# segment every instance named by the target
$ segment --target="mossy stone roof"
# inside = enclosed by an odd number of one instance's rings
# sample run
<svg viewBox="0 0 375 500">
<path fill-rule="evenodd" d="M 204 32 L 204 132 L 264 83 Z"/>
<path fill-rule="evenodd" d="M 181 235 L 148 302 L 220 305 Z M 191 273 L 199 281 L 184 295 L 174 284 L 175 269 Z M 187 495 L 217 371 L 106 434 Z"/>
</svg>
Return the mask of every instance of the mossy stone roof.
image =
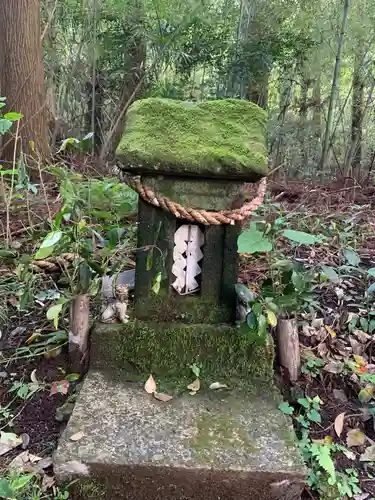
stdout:
<svg viewBox="0 0 375 500">
<path fill-rule="evenodd" d="M 240 179 L 248 181 L 255 181 L 267 174 L 266 123 L 267 119 L 265 111 L 249 101 L 231 99 L 207 101 L 198 103 L 157 98 L 151 98 L 137 101 L 130 107 L 127 113 L 125 130 L 115 155 L 125 170 L 143 173 L 215 177 L 227 179 Z"/>
</svg>

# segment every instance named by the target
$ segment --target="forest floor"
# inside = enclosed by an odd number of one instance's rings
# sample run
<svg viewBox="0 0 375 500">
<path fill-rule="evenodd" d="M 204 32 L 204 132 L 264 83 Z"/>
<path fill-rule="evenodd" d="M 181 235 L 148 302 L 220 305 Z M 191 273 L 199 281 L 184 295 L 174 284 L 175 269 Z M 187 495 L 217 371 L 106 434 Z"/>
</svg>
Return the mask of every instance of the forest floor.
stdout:
<svg viewBox="0 0 375 500">
<path fill-rule="evenodd" d="M 361 500 L 375 498 L 375 407 L 373 401 L 375 397 L 375 310 L 372 297 L 375 268 L 375 211 L 372 207 L 372 199 L 360 193 L 360 199 L 353 201 L 353 191 L 327 192 L 326 188 L 304 186 L 298 195 L 281 190 L 272 194 L 275 201 L 268 202 L 255 216 L 255 221 L 266 222 L 271 226 L 273 250 L 282 259 L 288 258 L 315 272 L 312 306 L 298 315 L 302 361 L 302 375 L 297 383 L 291 384 L 283 370 L 277 367 L 277 378 L 287 403 L 282 409 L 293 417 L 303 453 L 310 468 L 309 482 L 302 498 L 333 498 L 331 488 L 339 488 L 341 498 L 354 498 Z M 45 220 L 47 211 L 53 215 L 60 209 L 61 201 L 55 192 L 50 192 L 47 210 L 45 198 L 31 197 L 27 204 L 20 202 L 12 206 L 8 219 L 4 214 L 0 221 L 0 232 L 12 234 L 12 241 L 0 269 L 0 299 L 5 300 L 7 318 L 0 318 L 0 352 L 2 356 L 0 367 L 0 466 L 0 477 L 5 475 L 10 463 L 20 474 L 31 471 L 41 479 L 38 484 L 43 496 L 31 498 L 68 498 L 54 487 L 51 455 L 68 416 L 60 409 L 73 402 L 77 384 L 74 376 L 67 376 L 66 338 L 45 318 L 55 288 L 53 275 L 38 275 L 34 283 L 32 306 L 25 311 L 20 306 L 20 293 L 17 284 L 20 279 L 19 258 L 41 238 L 38 232 Z M 270 259 L 266 253 L 241 257 L 240 281 L 256 291 L 258 284 L 268 277 Z M 284 238 L 279 228 L 286 228 L 322 236 L 318 245 L 293 244 Z M 326 279 L 320 278 L 323 268 Z"/>
</svg>

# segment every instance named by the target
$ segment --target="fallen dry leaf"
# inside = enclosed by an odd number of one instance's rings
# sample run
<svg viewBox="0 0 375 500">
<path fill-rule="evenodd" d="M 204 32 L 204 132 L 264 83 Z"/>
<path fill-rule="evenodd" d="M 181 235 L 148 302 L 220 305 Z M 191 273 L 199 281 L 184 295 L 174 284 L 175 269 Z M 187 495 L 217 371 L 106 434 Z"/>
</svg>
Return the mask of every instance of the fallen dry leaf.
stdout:
<svg viewBox="0 0 375 500">
<path fill-rule="evenodd" d="M 78 432 L 69 437 L 70 440 L 75 442 L 80 440 L 84 437 L 84 433 L 82 431 Z"/>
<path fill-rule="evenodd" d="M 163 402 L 167 402 L 173 399 L 173 396 L 171 396 L 167 394 L 154 392 L 153 394 L 155 398 L 156 399 Z"/>
<path fill-rule="evenodd" d="M 22 438 L 13 433 L 0 432 L 0 456 L 5 454 L 9 451 L 21 445 L 22 443 Z"/>
<path fill-rule="evenodd" d="M 342 362 L 338 361 L 331 361 L 324 366 L 324 371 L 326 371 L 330 373 L 337 374 L 341 373 L 343 371 L 344 365 Z"/>
<path fill-rule="evenodd" d="M 335 399 L 341 402 L 347 403 L 348 399 L 346 395 L 344 390 L 338 389 L 333 389 L 333 395 Z"/>
<path fill-rule="evenodd" d="M 336 433 L 339 438 L 341 434 L 343 429 L 343 428 L 345 416 L 345 412 L 344 412 L 337 415 L 334 422 L 334 428 Z"/>
<path fill-rule="evenodd" d="M 353 337 L 351 336 L 349 336 L 349 341 L 352 348 L 354 354 L 357 355 L 361 356 L 364 352 L 366 347 L 367 346 L 361 343 Z"/>
<path fill-rule="evenodd" d="M 356 455 L 353 451 L 347 450 L 343 450 L 344 455 L 349 459 L 352 460 L 356 460 Z"/>
<path fill-rule="evenodd" d="M 38 461 L 37 464 L 38 469 L 43 470 L 48 468 L 52 466 L 53 464 L 53 462 L 52 457 L 46 457 Z M 31 462 L 31 458 L 30 456 L 30 460 Z"/>
<path fill-rule="evenodd" d="M 144 386 L 145 391 L 149 394 L 152 394 L 156 392 L 157 386 L 156 388 L 156 383 L 151 373 L 150 375 L 146 382 Z"/>
<path fill-rule="evenodd" d="M 362 461 L 374 461 L 375 459 L 375 446 L 374 444 L 367 447 L 363 454 L 361 454 L 359 460 Z"/>
<path fill-rule="evenodd" d="M 227 388 L 229 387 L 225 384 L 219 382 L 215 382 L 211 384 L 210 383 L 209 389 L 214 390 L 220 389 L 223 388 Z"/>
<path fill-rule="evenodd" d="M 193 395 L 197 392 L 199 391 L 200 387 L 200 380 L 197 378 L 196 380 L 187 386 L 187 389 L 194 393 Z"/>
<path fill-rule="evenodd" d="M 336 334 L 330 326 L 326 325 L 325 324 L 325 328 L 326 330 L 332 338 L 335 338 L 336 336 Z"/>
<path fill-rule="evenodd" d="M 19 302 L 18 298 L 14 296 L 11 296 L 7 298 L 7 300 L 13 307 L 17 308 L 19 306 Z"/>
<path fill-rule="evenodd" d="M 59 380 L 61 381 L 56 381 L 52 383 L 51 388 L 50 395 L 53 395 L 58 393 L 63 394 L 67 394 L 70 384 L 71 383 L 67 380 Z"/>
<path fill-rule="evenodd" d="M 366 361 L 365 357 L 355 354 L 353 356 L 358 366 L 365 367 L 367 364 L 367 359 Z"/>
<path fill-rule="evenodd" d="M 346 442 L 348 447 L 361 446 L 365 443 L 366 439 L 366 435 L 361 431 L 358 429 L 352 429 L 348 431 L 347 438 Z"/>
<path fill-rule="evenodd" d="M 374 396 L 375 386 L 371 384 L 366 384 L 365 388 L 361 389 L 358 394 L 358 398 L 361 403 L 366 403 L 370 401 L 373 397 Z"/>
<path fill-rule="evenodd" d="M 373 414 L 371 413 L 369 408 L 367 407 L 364 407 L 360 408 L 361 415 L 360 418 L 362 422 L 364 422 L 368 421 L 373 418 Z"/>
<path fill-rule="evenodd" d="M 372 338 L 372 336 L 365 332 L 361 330 L 357 329 L 353 329 L 352 333 L 356 336 L 361 343 L 366 343 L 366 342 L 371 340 Z"/>
<path fill-rule="evenodd" d="M 22 447 L 24 450 L 27 449 L 28 446 L 30 442 L 30 436 L 26 433 L 22 433 L 20 436 L 20 437 L 22 441 Z"/>
<path fill-rule="evenodd" d="M 8 467 L 11 472 L 19 473 L 21 474 L 25 472 L 27 464 L 30 462 L 29 456 L 29 452 L 27 450 L 22 452 L 11 461 Z"/>
<path fill-rule="evenodd" d="M 42 486 L 42 491 L 44 492 L 48 490 L 54 486 L 55 482 L 55 480 L 53 476 L 49 476 L 46 474 L 43 475 Z"/>
<path fill-rule="evenodd" d="M 312 439 L 312 443 L 313 442 L 317 444 L 330 445 L 333 443 L 333 438 L 331 436 L 327 435 L 322 439 Z"/>
<path fill-rule="evenodd" d="M 33 334 L 27 339 L 26 343 L 29 345 L 33 342 L 36 341 L 40 340 L 41 336 L 41 333 L 38 332 Z"/>
</svg>

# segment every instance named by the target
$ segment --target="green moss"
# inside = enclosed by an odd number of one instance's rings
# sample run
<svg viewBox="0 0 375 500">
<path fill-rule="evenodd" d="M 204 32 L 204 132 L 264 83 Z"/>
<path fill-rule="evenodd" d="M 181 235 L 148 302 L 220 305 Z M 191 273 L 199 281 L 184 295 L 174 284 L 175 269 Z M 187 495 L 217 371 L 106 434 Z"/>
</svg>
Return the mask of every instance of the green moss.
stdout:
<svg viewBox="0 0 375 500">
<path fill-rule="evenodd" d="M 234 313 L 224 306 L 218 306 L 217 301 L 209 296 L 189 296 L 167 295 L 162 291 L 157 295 L 145 298 L 138 298 L 135 307 L 135 314 L 138 319 L 145 319 L 159 323 L 179 322 L 189 324 L 203 323 L 212 324 L 217 324 L 229 322 Z"/>
<path fill-rule="evenodd" d="M 191 103 L 166 99 L 150 98 L 136 101 L 128 110 L 126 129 L 117 150 L 117 158 L 124 164 L 125 168 L 146 172 L 229 178 L 242 178 L 252 182 L 267 174 L 267 152 L 265 136 L 267 114 L 256 105 L 247 101 L 234 99 L 207 101 L 200 103 Z"/>
<path fill-rule="evenodd" d="M 197 422 L 198 433 L 189 443 L 192 448 L 196 451 L 198 457 L 205 459 L 212 456 L 212 450 L 216 451 L 221 448 L 230 449 L 243 449 L 244 452 L 251 453 L 259 451 L 259 449 L 251 443 L 248 430 L 243 426 L 229 417 L 216 417 L 208 413 L 199 416 Z"/>
<path fill-rule="evenodd" d="M 97 500 L 106 498 L 106 488 L 99 481 L 94 478 L 90 477 L 89 479 L 82 479 L 76 484 L 74 488 L 78 494 L 79 498 L 83 498 L 86 500 Z"/>
<path fill-rule="evenodd" d="M 192 374 L 189 367 L 194 363 L 200 365 L 202 382 L 210 383 L 219 380 L 223 382 L 239 384 L 241 380 L 245 382 L 255 377 L 259 377 L 266 383 L 271 381 L 273 376 L 273 366 L 274 348 L 256 345 L 244 346 L 236 328 L 217 325 L 192 325 L 176 324 L 172 326 L 164 323 L 154 324 L 133 320 L 125 325 L 98 325 L 93 332 L 91 343 L 91 364 L 93 368 L 117 370 L 123 380 L 138 380 L 139 376 L 151 373 L 165 380 L 166 386 L 174 386 L 176 391 L 180 383 L 186 388 L 186 381 L 191 379 Z"/>
</svg>

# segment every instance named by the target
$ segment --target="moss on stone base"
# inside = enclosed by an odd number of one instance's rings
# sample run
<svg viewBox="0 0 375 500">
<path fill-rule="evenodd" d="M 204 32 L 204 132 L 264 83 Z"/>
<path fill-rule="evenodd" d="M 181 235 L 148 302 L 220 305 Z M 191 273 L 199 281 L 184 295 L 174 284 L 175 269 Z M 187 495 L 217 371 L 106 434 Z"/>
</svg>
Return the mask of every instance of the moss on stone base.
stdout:
<svg viewBox="0 0 375 500">
<path fill-rule="evenodd" d="M 210 324 L 219 324 L 228 322 L 233 319 L 234 314 L 233 311 L 223 305 L 218 305 L 218 299 L 205 296 L 180 296 L 176 294 L 167 296 L 162 290 L 158 295 L 155 294 L 150 297 L 142 298 L 138 296 L 135 307 L 135 314 L 138 319 L 145 320 L 149 320 L 156 323 L 168 323 L 199 324 L 203 323 Z"/>
<path fill-rule="evenodd" d="M 259 377 L 266 382 L 271 381 L 273 376 L 274 346 L 245 345 L 236 328 L 227 326 L 200 324 L 191 325 L 179 324 L 155 324 L 133 320 L 124 325 L 98 325 L 92 334 L 91 366 L 102 370 L 106 369 L 112 373 L 128 374 L 130 379 L 136 379 L 140 376 L 151 373 L 159 377 L 182 382 L 185 377 L 191 379 L 190 365 L 197 364 L 201 369 L 201 378 L 212 381 L 228 382 L 234 379 L 248 381 L 253 377 Z"/>
<path fill-rule="evenodd" d="M 117 158 L 129 169 L 146 172 L 226 178 L 240 178 L 254 182 L 267 173 L 266 122 L 266 112 L 256 105 L 247 101 L 231 99 L 207 101 L 200 103 L 187 102 L 156 98 L 151 98 L 137 101 L 129 108 L 127 115 L 127 126 L 116 153 Z"/>
</svg>

